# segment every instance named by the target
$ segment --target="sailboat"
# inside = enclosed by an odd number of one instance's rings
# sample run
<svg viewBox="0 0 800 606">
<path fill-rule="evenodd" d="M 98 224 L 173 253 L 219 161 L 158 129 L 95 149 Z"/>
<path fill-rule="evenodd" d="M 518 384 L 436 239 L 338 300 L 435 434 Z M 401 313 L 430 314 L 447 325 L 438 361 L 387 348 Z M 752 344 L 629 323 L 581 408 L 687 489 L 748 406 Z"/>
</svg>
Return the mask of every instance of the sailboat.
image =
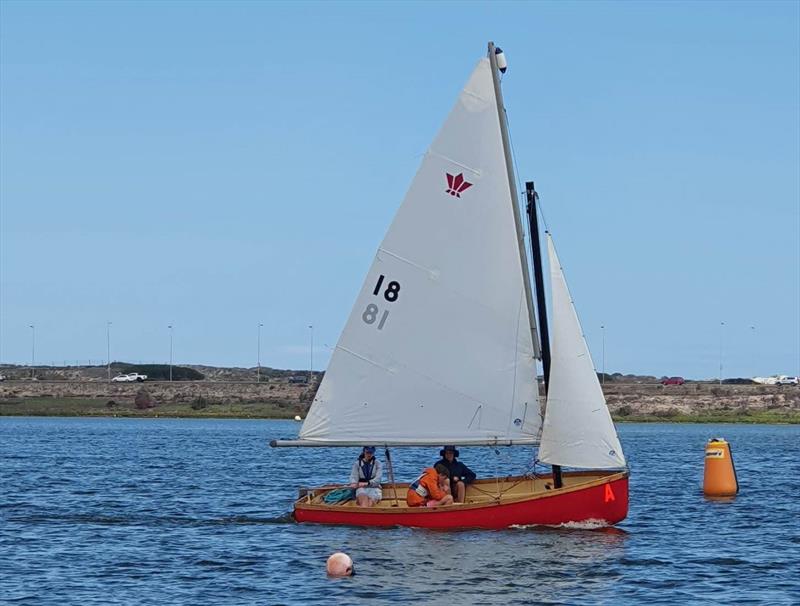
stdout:
<svg viewBox="0 0 800 606">
<path fill-rule="evenodd" d="M 500 79 L 507 66 L 503 52 L 490 42 L 487 56 L 478 63 L 426 155 L 375 256 L 297 439 L 273 440 L 271 446 L 323 447 L 377 445 L 385 448 L 390 481 L 383 486 L 384 498 L 376 507 L 325 503 L 325 496 L 339 485 L 302 489 L 292 511 L 297 522 L 378 526 L 497 529 L 517 525 L 555 525 L 571 523 L 614 524 L 626 518 L 628 507 L 628 470 L 550 234 L 546 234 L 552 317 L 548 323 L 537 213 L 537 196 L 532 183 L 526 184 L 527 210 L 535 286 L 531 282 L 522 212 L 518 200 Z M 540 474 L 480 479 L 468 486 L 465 502 L 437 508 L 409 507 L 404 503 L 408 484 L 395 482 L 389 447 L 439 446 L 443 444 L 501 446 L 538 445 L 538 462 L 552 468 Z M 544 372 L 544 396 L 540 395 L 537 364 L 541 360 Z"/>
</svg>

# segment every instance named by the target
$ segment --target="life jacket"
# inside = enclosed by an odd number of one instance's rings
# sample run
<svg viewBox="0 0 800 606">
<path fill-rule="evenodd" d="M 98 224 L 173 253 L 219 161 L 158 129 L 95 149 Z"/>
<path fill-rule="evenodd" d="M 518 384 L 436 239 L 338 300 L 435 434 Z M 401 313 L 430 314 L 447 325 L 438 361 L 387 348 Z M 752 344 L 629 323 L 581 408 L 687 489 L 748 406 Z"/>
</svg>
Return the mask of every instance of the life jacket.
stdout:
<svg viewBox="0 0 800 606">
<path fill-rule="evenodd" d="M 373 457 L 372 461 L 368 463 L 363 460 L 363 454 L 359 458 L 359 480 L 369 482 L 372 480 L 373 472 L 375 468 L 376 459 Z"/>
<path fill-rule="evenodd" d="M 409 485 L 409 489 L 417 493 L 422 499 L 427 499 L 429 492 L 427 488 L 420 482 L 426 474 L 424 473 L 417 478 Z"/>
</svg>

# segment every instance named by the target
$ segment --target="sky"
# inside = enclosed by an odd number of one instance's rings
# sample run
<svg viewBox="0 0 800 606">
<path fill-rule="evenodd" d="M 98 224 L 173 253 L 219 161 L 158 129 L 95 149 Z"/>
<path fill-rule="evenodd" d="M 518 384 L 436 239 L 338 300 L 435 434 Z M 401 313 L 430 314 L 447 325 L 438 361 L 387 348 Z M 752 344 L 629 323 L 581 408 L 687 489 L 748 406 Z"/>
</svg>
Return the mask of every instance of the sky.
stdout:
<svg viewBox="0 0 800 606">
<path fill-rule="evenodd" d="M 490 39 L 504 49 L 510 66 L 502 84 L 520 181 L 535 180 L 598 371 L 708 378 L 743 376 L 800 373 L 800 2 L 544 2 L 528 3 L 0 2 L 0 363 L 47 364 L 105 362 L 107 343 L 114 361 L 167 362 L 172 332 L 174 363 L 256 366 L 260 323 L 262 366 L 308 368 L 313 327 L 313 366 L 324 369 L 378 246 L 427 148 Z"/>
</svg>

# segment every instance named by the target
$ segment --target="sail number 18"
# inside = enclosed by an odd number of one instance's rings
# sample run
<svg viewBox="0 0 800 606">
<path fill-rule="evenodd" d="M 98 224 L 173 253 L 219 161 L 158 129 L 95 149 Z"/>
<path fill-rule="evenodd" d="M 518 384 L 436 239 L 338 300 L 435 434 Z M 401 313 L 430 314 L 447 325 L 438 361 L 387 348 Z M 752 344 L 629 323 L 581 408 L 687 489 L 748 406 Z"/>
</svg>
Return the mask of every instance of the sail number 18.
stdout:
<svg viewBox="0 0 800 606">
<path fill-rule="evenodd" d="M 366 324 L 371 325 L 378 321 L 377 329 L 381 331 L 387 320 L 389 313 L 389 309 L 384 309 L 382 313 L 380 308 L 374 303 L 369 303 L 362 314 L 362 319 Z M 400 285 L 398 281 L 389 281 L 382 293 L 383 297 L 387 302 L 392 303 L 396 301 L 399 297 Z M 373 291 L 373 296 L 379 297 L 385 280 L 385 275 L 380 275 Z"/>
</svg>

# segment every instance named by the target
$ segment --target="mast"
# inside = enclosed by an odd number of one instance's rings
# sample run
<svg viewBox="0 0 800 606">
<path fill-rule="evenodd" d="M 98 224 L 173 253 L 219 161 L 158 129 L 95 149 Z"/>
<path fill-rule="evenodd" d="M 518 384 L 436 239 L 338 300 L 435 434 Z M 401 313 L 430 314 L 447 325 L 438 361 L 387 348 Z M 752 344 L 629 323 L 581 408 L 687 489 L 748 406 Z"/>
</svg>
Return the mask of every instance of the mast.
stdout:
<svg viewBox="0 0 800 606">
<path fill-rule="evenodd" d="M 541 337 L 541 357 L 543 365 L 545 392 L 546 396 L 549 383 L 551 361 L 549 335 L 545 297 L 541 248 L 540 243 L 536 202 L 538 198 L 533 181 L 526 182 L 527 212 L 528 223 L 531 241 L 531 249 L 534 268 L 535 289 L 540 333 Z"/>
<path fill-rule="evenodd" d="M 490 63 L 500 125 L 512 207 L 522 268 L 526 302 L 531 329 L 534 355 L 537 359 L 541 359 L 542 355 L 534 312 L 531 286 L 530 282 L 528 261 L 524 244 L 524 235 L 521 218 L 516 196 L 516 181 L 510 149 L 510 143 L 500 82 L 498 73 L 499 71 L 497 55 L 503 51 L 495 47 L 494 42 L 488 42 L 488 56 Z"/>
<path fill-rule="evenodd" d="M 531 247 L 534 270 L 535 287 L 537 298 L 537 308 L 542 341 L 541 344 L 544 378 L 545 396 L 547 396 L 550 378 L 551 354 L 544 288 L 543 269 L 536 203 L 538 199 L 538 195 L 535 190 L 534 182 L 530 181 L 526 183 L 527 213 L 531 243 Z M 561 465 L 552 465 L 553 473 L 554 487 L 559 489 L 563 485 Z"/>
</svg>

